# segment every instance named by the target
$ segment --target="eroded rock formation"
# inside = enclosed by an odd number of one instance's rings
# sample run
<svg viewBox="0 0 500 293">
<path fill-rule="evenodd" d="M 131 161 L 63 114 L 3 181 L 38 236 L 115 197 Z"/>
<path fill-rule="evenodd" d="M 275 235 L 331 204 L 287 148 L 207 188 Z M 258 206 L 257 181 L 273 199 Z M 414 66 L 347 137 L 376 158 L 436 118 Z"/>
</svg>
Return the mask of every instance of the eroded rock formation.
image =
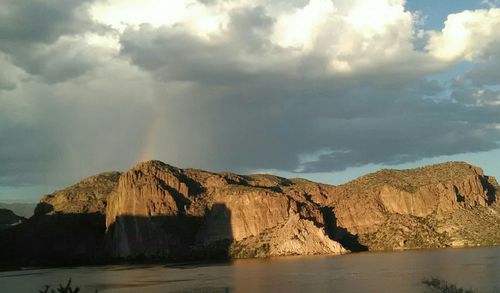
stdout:
<svg viewBox="0 0 500 293">
<path fill-rule="evenodd" d="M 351 251 L 500 244 L 500 208 L 497 198 L 499 187 L 495 179 L 484 175 L 482 169 L 460 162 L 445 163 L 411 170 L 384 170 L 364 176 L 345 184 L 337 186 L 316 183 L 302 179 L 289 179 L 268 175 L 240 175 L 229 173 L 215 173 L 193 169 L 181 169 L 156 161 L 140 163 L 125 173 L 106 173 L 86 179 L 71 187 L 44 197 L 38 207 L 35 216 L 15 229 L 11 229 L 0 236 L 0 246 L 6 245 L 2 238 L 17 241 L 27 241 L 33 231 L 52 231 L 68 245 L 56 245 L 56 257 L 61 257 L 71 244 L 79 248 L 70 253 L 74 259 L 143 258 L 179 259 L 227 256 L 232 257 L 262 257 L 288 255 L 339 254 Z"/>
<path fill-rule="evenodd" d="M 305 197 L 283 189 L 294 184 L 283 178 L 262 175 L 244 176 L 227 173 L 217 174 L 194 169 L 182 170 L 157 161 L 152 161 L 139 164 L 121 176 L 119 180 L 117 191 L 109 196 L 106 214 L 106 223 L 108 234 L 108 241 L 113 255 L 117 257 L 175 257 L 212 250 L 225 249 L 229 254 L 266 256 L 271 255 L 338 253 L 345 251 L 338 243 L 328 237 L 321 207 Z M 263 245 L 258 241 L 249 241 L 265 234 L 281 236 L 282 240 L 290 240 L 288 245 Z M 306 241 L 310 235 L 322 241 Z M 178 232 L 177 225 L 187 229 Z M 234 244 L 237 249 L 231 249 L 230 244 Z M 291 241 L 300 236 L 300 241 Z"/>
<path fill-rule="evenodd" d="M 340 225 L 359 237 L 361 242 L 372 250 L 385 249 L 396 249 L 469 245 L 494 244 L 500 243 L 500 229 L 498 212 L 500 208 L 496 198 L 499 192 L 499 186 L 493 177 L 485 176 L 480 168 L 461 162 L 451 162 L 410 170 L 384 170 L 364 176 L 346 184 L 335 187 L 326 205 L 332 205 Z M 474 237 L 464 237 L 466 231 L 477 231 Z M 487 213 L 488 223 L 479 221 Z M 429 236 L 423 237 L 421 233 Z"/>
</svg>

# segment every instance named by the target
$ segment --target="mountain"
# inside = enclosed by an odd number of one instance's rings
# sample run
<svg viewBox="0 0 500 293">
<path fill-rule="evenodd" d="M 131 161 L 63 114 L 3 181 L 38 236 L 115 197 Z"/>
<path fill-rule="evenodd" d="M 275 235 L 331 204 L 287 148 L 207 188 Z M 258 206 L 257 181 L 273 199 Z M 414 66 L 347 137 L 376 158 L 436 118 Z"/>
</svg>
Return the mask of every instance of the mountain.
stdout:
<svg viewBox="0 0 500 293">
<path fill-rule="evenodd" d="M 0 231 L 4 230 L 13 226 L 17 225 L 21 223 L 26 219 L 17 215 L 12 211 L 7 209 L 0 208 Z"/>
<path fill-rule="evenodd" d="M 37 204 L 35 203 L 0 203 L 0 208 L 5 209 L 11 210 L 12 211 L 17 215 L 27 218 L 31 217 L 34 213 L 34 209 L 36 208 Z"/>
<path fill-rule="evenodd" d="M 171 260 L 259 257 L 291 255 L 338 254 L 355 251 L 495 245 L 500 243 L 500 205 L 496 197 L 500 194 L 500 187 L 494 178 L 483 174 L 480 168 L 461 162 L 451 162 L 410 170 L 382 170 L 338 186 L 317 183 L 302 179 L 289 179 L 268 175 L 239 175 L 231 173 L 216 173 L 194 169 L 180 169 L 158 161 L 141 162 L 125 173 L 111 172 L 91 177 L 65 189 L 43 197 L 37 207 L 34 216 L 22 224 L 2 232 L 0 236 L 0 263 L 43 264 L 103 263 L 119 259 L 154 259 Z"/>
</svg>

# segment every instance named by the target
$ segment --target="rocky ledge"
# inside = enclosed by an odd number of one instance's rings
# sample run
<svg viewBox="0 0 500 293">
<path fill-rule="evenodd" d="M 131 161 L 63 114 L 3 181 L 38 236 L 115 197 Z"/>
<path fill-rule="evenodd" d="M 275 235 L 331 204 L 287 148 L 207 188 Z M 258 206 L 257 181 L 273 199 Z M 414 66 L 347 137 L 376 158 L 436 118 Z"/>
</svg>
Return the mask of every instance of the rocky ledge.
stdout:
<svg viewBox="0 0 500 293">
<path fill-rule="evenodd" d="M 239 175 L 231 173 L 215 173 L 193 169 L 180 169 L 158 161 L 141 162 L 125 173 L 114 172 L 97 175 L 68 188 L 43 197 L 33 217 L 19 225 L 10 228 L 0 234 L 0 264 L 70 263 L 81 262 L 85 263 L 106 262 L 112 259 L 153 259 L 176 260 L 228 257 L 235 258 L 295 255 L 335 254 L 366 250 L 385 250 L 442 247 L 493 245 L 500 244 L 500 206 L 497 199 L 500 189 L 495 179 L 485 175 L 480 168 L 461 162 L 451 162 L 410 170 L 382 170 L 338 186 L 316 183 L 302 179 L 289 179 L 268 175 Z"/>
</svg>

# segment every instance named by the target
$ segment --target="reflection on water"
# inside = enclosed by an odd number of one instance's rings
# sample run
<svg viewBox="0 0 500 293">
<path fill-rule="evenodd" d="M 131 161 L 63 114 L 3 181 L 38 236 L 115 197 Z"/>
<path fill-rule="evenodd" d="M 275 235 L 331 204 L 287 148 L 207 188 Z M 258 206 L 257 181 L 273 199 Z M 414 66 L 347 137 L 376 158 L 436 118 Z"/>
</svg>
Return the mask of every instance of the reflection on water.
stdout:
<svg viewBox="0 0 500 293">
<path fill-rule="evenodd" d="M 174 265 L 151 265 L 88 267 L 46 269 L 0 272 L 0 292 L 36 292 L 46 284 L 57 285 L 71 277 L 74 285 L 79 285 L 83 292 L 145 292 L 301 292 L 309 291 L 314 292 L 423 292 L 425 288 L 420 284 L 423 278 L 437 277 L 466 288 L 471 288 L 484 292 L 492 292 L 500 289 L 500 248 L 471 248 L 464 249 L 429 250 L 379 253 L 364 253 L 336 256 L 294 257 L 259 260 L 239 260 L 231 263 L 204 265 L 200 264 Z"/>
</svg>

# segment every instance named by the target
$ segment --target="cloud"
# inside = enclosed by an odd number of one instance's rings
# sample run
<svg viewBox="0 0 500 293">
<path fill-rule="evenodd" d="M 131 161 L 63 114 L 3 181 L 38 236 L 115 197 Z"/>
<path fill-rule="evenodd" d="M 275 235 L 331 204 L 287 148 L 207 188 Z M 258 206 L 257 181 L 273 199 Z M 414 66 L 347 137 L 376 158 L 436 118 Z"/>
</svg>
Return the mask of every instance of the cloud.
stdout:
<svg viewBox="0 0 500 293">
<path fill-rule="evenodd" d="M 53 21 L 33 18 L 33 27 L 2 27 L 9 37 L 0 46 L 0 63 L 16 70 L 0 70 L 0 106 L 0 164 L 0 181 L 10 185 L 33 183 L 65 184 L 98 171 L 127 168 L 138 160 L 159 158 L 174 165 L 243 172 L 268 169 L 296 172 L 328 172 L 369 164 L 395 164 L 439 156 L 496 149 L 500 140 L 497 66 L 499 37 L 493 29 L 497 24 L 494 9 L 465 12 L 450 16 L 442 32 L 424 32 L 415 29 L 420 18 L 405 9 L 405 2 L 393 0 L 349 1 L 302 0 L 292 1 L 159 1 L 111 1 L 85 2 L 71 1 L 59 6 L 49 0 L 35 3 L 51 13 Z M 451 83 L 434 79 L 433 74 L 446 72 L 452 66 L 466 60 L 472 69 L 455 76 Z M 33 14 L 30 7 L 11 1 L 5 10 L 12 22 Z M 462 24 L 465 34 L 454 34 Z"/>
<path fill-rule="evenodd" d="M 228 21 L 223 31 L 207 39 L 191 32 L 190 27 L 181 23 L 156 27 L 145 24 L 125 30 L 121 38 L 122 54 L 164 83 L 164 94 L 157 95 L 158 109 L 165 108 L 163 123 L 169 139 L 157 142 L 163 151 L 155 154 L 171 161 L 220 169 L 275 169 L 310 172 L 339 170 L 372 163 L 394 164 L 436 156 L 496 149 L 500 135 L 493 125 L 497 120 L 499 108 L 470 107 L 470 103 L 457 99 L 442 99 L 444 88 L 438 82 L 427 80 L 425 75 L 446 67 L 433 56 L 414 48 L 413 15 L 404 10 L 401 2 L 378 1 L 374 7 L 363 2 L 338 2 L 336 6 L 324 1 L 311 1 L 279 14 L 261 7 L 240 8 L 227 12 Z M 299 19 L 304 21 L 304 34 L 298 34 L 291 39 L 281 28 L 292 28 Z M 318 161 L 303 163 L 299 158 L 323 150 L 330 150 L 320 155 Z M 363 15 L 367 12 L 380 13 L 380 21 L 371 24 Z M 170 142 L 179 141 L 178 147 Z"/>
<path fill-rule="evenodd" d="M 446 154 L 495 149 L 499 138 L 498 130 L 491 127 L 498 119 L 499 109 L 472 108 L 450 101 L 437 102 L 421 99 L 422 95 L 438 95 L 440 90 L 425 82 L 406 82 L 390 89 L 360 81 L 356 86 L 335 84 L 330 80 L 305 82 L 297 79 L 275 80 L 275 85 L 257 89 L 257 84 L 251 83 L 228 92 L 210 91 L 206 87 L 190 88 L 179 96 L 163 96 L 164 102 L 158 102 L 157 109 L 164 109 L 163 132 L 169 134 L 158 142 L 160 151 L 155 154 L 169 161 L 194 166 L 198 165 L 219 169 L 262 169 L 301 170 L 305 172 L 325 172 L 373 163 L 401 163 Z M 318 162 L 301 164 L 299 155 L 307 155 L 324 149 L 331 150 L 331 154 L 323 155 Z"/>
<path fill-rule="evenodd" d="M 16 51 L 18 44 L 41 43 L 51 43 L 56 41 L 62 35 L 75 34 L 88 30 L 93 24 L 89 19 L 85 7 L 85 5 L 91 1 L 85 0 L 70 0 L 62 2 L 51 0 L 34 0 L 29 3 L 12 0 L 4 0 L 0 5 L 0 35 L 2 35 L 2 47 L 11 49 L 8 51 Z"/>
<path fill-rule="evenodd" d="M 500 32 L 497 27 L 500 27 L 500 8 L 487 9 L 471 11 L 466 11 L 449 15 L 445 23 L 445 26 L 441 32 L 432 32 L 427 49 L 429 50 L 430 54 L 439 59 L 447 61 L 453 61 L 459 59 L 470 61 L 488 57 L 488 53 L 492 44 L 496 44 L 497 49 L 500 38 Z"/>
<path fill-rule="evenodd" d="M 475 66 L 466 74 L 465 78 L 469 80 L 472 83 L 477 86 L 494 86 L 500 84 L 500 73 L 498 69 L 500 65 L 500 55 L 490 59 L 486 62 L 479 64 Z"/>
<path fill-rule="evenodd" d="M 96 45 L 91 45 L 85 36 L 74 36 L 68 37 L 64 36 L 59 38 L 56 42 L 50 45 L 44 45 L 42 44 L 33 46 L 25 52 L 19 54 L 16 59 L 16 64 L 31 74 L 38 76 L 46 82 L 51 83 L 63 82 L 70 79 L 80 76 L 113 57 L 116 52 L 113 48 L 107 48 Z"/>
<path fill-rule="evenodd" d="M 7 0 L 0 3 L 0 34 L 2 38 L 0 45 L 0 50 L 9 57 L 11 63 L 32 75 L 36 75 L 50 83 L 61 82 L 79 76 L 99 64 L 105 52 L 98 46 L 90 45 L 87 38 L 93 34 L 102 34 L 106 32 L 105 27 L 93 23 L 87 11 L 91 1 L 68 1 L 36 0 L 29 3 L 18 1 Z"/>
<path fill-rule="evenodd" d="M 15 89 L 20 81 L 25 75 L 22 69 L 12 64 L 9 59 L 6 55 L 0 52 L 0 90 L 10 90 Z"/>
<path fill-rule="evenodd" d="M 482 3 L 489 6 L 491 8 L 498 7 L 500 5 L 500 1 L 496 0 L 481 0 L 481 4 Z"/>
<path fill-rule="evenodd" d="M 56 84 L 47 84 L 36 79 L 23 82 L 22 86 L 10 91 L 3 92 L 0 96 L 0 159 L 0 181 L 2 185 L 19 186 L 36 184 L 65 185 L 100 171 L 128 168 L 133 160 L 138 160 L 152 111 L 151 99 L 148 99 L 148 78 L 123 61 L 116 60 L 79 79 Z"/>
<path fill-rule="evenodd" d="M 232 7 L 223 11 L 204 9 L 210 12 L 218 12 L 222 14 L 205 16 L 225 20 L 218 31 L 206 36 L 193 29 L 191 18 L 171 24 L 157 26 L 146 23 L 126 29 L 121 37 L 122 51 L 123 55 L 130 57 L 135 64 L 155 73 L 156 77 L 165 80 L 195 80 L 215 78 L 220 81 L 233 82 L 236 77 L 241 79 L 254 78 L 259 74 L 272 72 L 276 74 L 303 76 L 343 75 L 398 74 L 403 72 L 414 77 L 442 69 L 443 65 L 413 47 L 418 38 L 413 30 L 414 16 L 405 10 L 399 1 L 355 2 L 336 1 L 336 6 L 329 1 L 314 0 L 295 7 L 291 6 L 279 11 L 273 7 L 253 5 Z M 366 14 L 376 14 L 375 21 L 367 21 Z M 381 73 L 379 67 L 385 67 Z"/>
</svg>

